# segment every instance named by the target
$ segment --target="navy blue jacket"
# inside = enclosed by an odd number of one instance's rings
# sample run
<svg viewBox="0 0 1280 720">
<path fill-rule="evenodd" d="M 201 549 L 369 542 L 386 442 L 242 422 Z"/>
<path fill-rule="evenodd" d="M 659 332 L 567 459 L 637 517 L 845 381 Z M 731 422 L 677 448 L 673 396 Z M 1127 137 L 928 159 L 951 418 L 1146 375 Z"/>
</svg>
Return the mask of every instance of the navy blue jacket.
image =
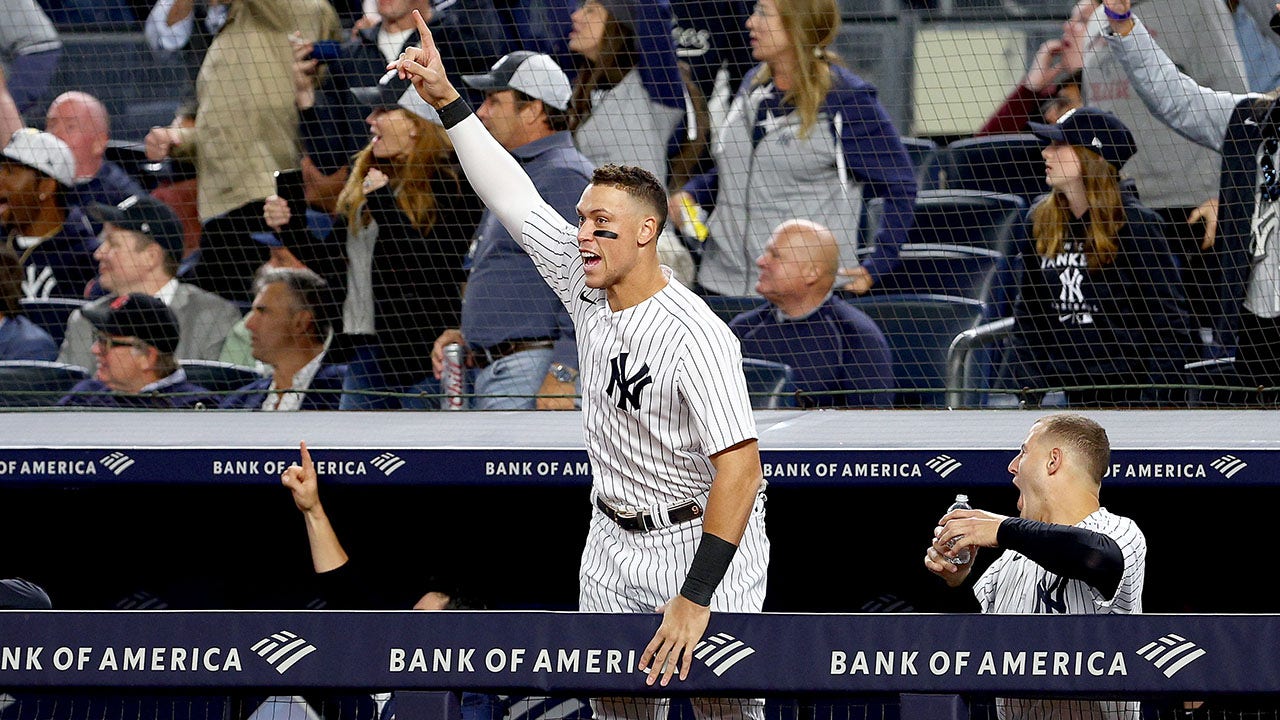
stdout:
<svg viewBox="0 0 1280 720">
<path fill-rule="evenodd" d="M 56 361 L 59 350 L 58 345 L 47 332 L 24 316 L 6 316 L 0 324 L 0 360 L 31 360 Z"/>
<path fill-rule="evenodd" d="M 1188 312 L 1179 272 L 1165 238 L 1161 218 L 1125 196 L 1125 225 L 1120 229 L 1117 254 L 1113 263 L 1093 269 L 1085 267 L 1082 246 L 1088 216 L 1069 225 L 1067 242 L 1073 245 L 1053 258 L 1041 258 L 1035 251 L 1029 209 L 1025 223 L 1027 240 L 1021 250 L 1022 271 L 1019 296 L 1013 313 L 1017 321 L 1014 337 L 1015 368 L 1021 385 L 1032 388 L 1132 384 L 1174 384 L 1183 382 L 1183 364 L 1197 357 L 1189 328 Z"/>
<path fill-rule="evenodd" d="M 734 317 L 728 325 L 740 339 L 742 356 L 784 363 L 793 368 L 795 386 L 801 391 L 801 403 L 807 407 L 891 407 L 893 400 L 894 374 L 890 348 L 882 331 L 870 317 L 840 298 L 832 296 L 807 316 L 797 319 L 781 319 L 775 306 L 768 303 Z M 859 393 L 850 391 L 881 391 Z"/>
<path fill-rule="evenodd" d="M 345 372 L 342 366 L 322 364 L 309 386 L 302 403 L 300 410 L 337 410 Z M 270 388 L 273 377 L 264 377 L 240 388 L 233 393 L 224 397 L 219 405 L 220 409 L 260 410 Z M 313 389 L 327 392 L 311 392 Z"/>
<path fill-rule="evenodd" d="M 48 298 L 53 297 L 82 299 L 86 297 L 86 290 L 96 278 L 97 268 L 93 253 L 97 246 L 97 238 L 87 216 L 79 207 L 71 207 L 58 233 L 40 243 L 32 250 L 23 264 L 26 275 L 23 285 L 23 296 L 30 298 Z M 26 254 L 26 248 L 16 243 L 12 246 L 20 257 Z M 11 228 L 3 233 L 13 241 Z"/>
<path fill-rule="evenodd" d="M 58 406 L 133 409 L 191 409 L 214 408 L 219 402 L 205 388 L 186 382 L 185 378 L 175 382 L 152 394 L 133 395 L 113 392 L 106 384 L 95 378 L 82 381 L 73 387 L 68 394 L 58 401 Z"/>
</svg>

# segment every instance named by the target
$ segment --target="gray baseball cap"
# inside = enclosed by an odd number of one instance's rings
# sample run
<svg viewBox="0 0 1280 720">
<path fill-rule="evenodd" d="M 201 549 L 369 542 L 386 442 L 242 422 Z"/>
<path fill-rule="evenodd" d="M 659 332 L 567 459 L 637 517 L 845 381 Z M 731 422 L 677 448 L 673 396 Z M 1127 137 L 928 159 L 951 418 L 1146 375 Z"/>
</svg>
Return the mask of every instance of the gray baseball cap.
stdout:
<svg viewBox="0 0 1280 720">
<path fill-rule="evenodd" d="M 465 75 L 462 79 L 468 86 L 484 92 L 494 92 L 511 89 L 519 91 L 559 110 L 567 109 L 573 91 L 565 73 L 549 55 L 528 51 L 516 51 L 506 55 L 493 65 L 489 73 L 478 75 Z"/>
<path fill-rule="evenodd" d="M 73 155 L 67 144 L 50 133 L 31 128 L 22 128 L 15 131 L 2 152 L 5 158 L 31 168 L 55 180 L 64 186 L 69 187 L 75 184 L 75 163 Z"/>
</svg>

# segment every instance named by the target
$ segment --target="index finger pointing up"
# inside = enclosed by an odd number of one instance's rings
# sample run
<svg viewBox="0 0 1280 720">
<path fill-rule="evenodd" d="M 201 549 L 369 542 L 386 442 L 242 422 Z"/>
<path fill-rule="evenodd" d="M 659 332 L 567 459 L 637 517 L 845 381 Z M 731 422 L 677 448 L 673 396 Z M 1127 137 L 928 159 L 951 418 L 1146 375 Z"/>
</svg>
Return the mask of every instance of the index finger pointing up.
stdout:
<svg viewBox="0 0 1280 720">
<path fill-rule="evenodd" d="M 416 9 L 413 12 L 414 19 L 420 36 L 421 49 L 427 54 L 427 60 L 436 54 L 436 50 L 432 36 L 427 24 L 420 11 Z M 426 61 L 422 64 L 427 65 Z"/>
<path fill-rule="evenodd" d="M 314 472 L 314 466 L 305 441 L 300 442 L 300 451 L 303 471 L 307 474 L 310 474 Z"/>
</svg>

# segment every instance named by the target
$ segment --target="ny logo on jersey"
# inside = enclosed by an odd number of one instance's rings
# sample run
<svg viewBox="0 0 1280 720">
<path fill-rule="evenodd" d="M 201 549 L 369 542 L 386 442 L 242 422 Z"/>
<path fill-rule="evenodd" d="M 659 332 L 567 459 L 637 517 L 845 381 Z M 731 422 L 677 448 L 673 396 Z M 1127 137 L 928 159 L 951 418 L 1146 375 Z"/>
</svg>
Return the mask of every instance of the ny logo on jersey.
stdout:
<svg viewBox="0 0 1280 720">
<path fill-rule="evenodd" d="M 618 392 L 617 405 L 618 409 L 627 410 L 628 403 L 634 411 L 640 408 L 640 391 L 653 382 L 647 362 L 633 375 L 627 376 L 627 363 L 629 354 L 624 352 L 610 360 L 610 379 L 605 392 L 612 395 L 616 387 Z"/>
<path fill-rule="evenodd" d="M 1064 614 L 1068 612 L 1064 596 L 1067 581 L 1066 577 L 1058 577 L 1053 583 L 1048 584 L 1043 580 L 1038 581 L 1036 591 L 1037 595 L 1034 613 L 1039 614 Z"/>
</svg>

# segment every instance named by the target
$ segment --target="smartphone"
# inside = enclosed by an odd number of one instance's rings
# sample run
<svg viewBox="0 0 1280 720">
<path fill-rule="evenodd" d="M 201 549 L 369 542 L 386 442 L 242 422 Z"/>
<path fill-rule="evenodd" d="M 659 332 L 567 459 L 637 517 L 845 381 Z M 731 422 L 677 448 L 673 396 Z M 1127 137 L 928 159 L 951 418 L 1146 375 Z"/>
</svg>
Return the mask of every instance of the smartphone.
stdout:
<svg viewBox="0 0 1280 720">
<path fill-rule="evenodd" d="M 318 40 L 312 43 L 313 49 L 310 58 L 320 61 L 329 61 L 337 59 L 342 56 L 342 46 L 340 42 L 328 40 Z"/>
<path fill-rule="evenodd" d="M 306 205 L 304 183 L 301 169 L 289 169 L 275 171 L 276 194 L 287 202 L 292 216 L 296 218 L 305 217 L 307 203 Z"/>
</svg>

